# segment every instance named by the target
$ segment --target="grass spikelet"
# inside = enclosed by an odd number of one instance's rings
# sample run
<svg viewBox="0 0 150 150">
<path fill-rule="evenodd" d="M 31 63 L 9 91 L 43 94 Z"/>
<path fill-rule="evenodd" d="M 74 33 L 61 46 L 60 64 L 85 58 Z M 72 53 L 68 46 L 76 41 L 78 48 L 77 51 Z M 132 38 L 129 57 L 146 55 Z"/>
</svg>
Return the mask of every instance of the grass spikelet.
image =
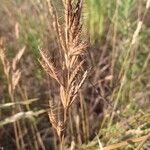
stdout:
<svg viewBox="0 0 150 150">
<path fill-rule="evenodd" d="M 49 107 L 50 105 L 49 115 L 50 121 L 55 129 L 56 129 L 58 136 L 62 138 L 60 139 L 61 143 L 61 148 L 59 149 L 63 149 L 62 148 L 64 137 L 64 130 L 66 126 L 66 123 L 69 109 L 71 105 L 75 100 L 79 91 L 79 90 L 83 84 L 87 76 L 87 71 L 83 71 L 83 66 L 84 60 L 81 59 L 81 55 L 84 55 L 87 48 L 87 46 L 86 42 L 82 41 L 80 37 L 81 37 L 82 26 L 81 21 L 81 17 L 83 1 L 81 0 L 74 1 L 72 0 L 63 0 L 64 12 L 64 24 L 62 28 L 61 27 L 59 21 L 58 16 L 54 7 L 54 6 L 51 1 L 47 1 L 50 14 L 51 14 L 53 21 L 53 27 L 56 32 L 58 41 L 59 45 L 60 43 L 61 53 L 61 59 L 57 62 L 61 62 L 60 66 L 62 67 L 62 70 L 58 70 L 54 67 L 53 63 L 49 58 L 42 50 L 40 51 L 42 59 L 41 63 L 45 71 L 60 84 L 60 97 L 63 108 L 63 112 L 62 110 L 57 114 L 56 115 L 57 111 L 56 111 L 58 106 L 54 105 L 50 102 Z M 61 74 L 62 79 L 58 76 L 58 71 L 62 73 Z M 59 116 L 63 116 L 62 118 Z"/>
</svg>

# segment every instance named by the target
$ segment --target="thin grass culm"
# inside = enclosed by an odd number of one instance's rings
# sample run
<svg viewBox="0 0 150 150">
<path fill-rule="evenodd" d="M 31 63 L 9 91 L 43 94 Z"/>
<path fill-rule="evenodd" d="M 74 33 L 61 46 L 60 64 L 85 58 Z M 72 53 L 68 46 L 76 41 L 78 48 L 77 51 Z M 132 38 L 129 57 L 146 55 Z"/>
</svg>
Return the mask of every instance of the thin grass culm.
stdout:
<svg viewBox="0 0 150 150">
<path fill-rule="evenodd" d="M 79 90 L 83 84 L 87 76 L 87 69 L 86 71 L 83 69 L 84 59 L 82 59 L 85 54 L 85 52 L 87 48 L 87 43 L 81 40 L 81 30 L 82 32 L 81 16 L 83 4 L 83 0 L 79 0 L 75 1 L 71 0 L 63 0 L 63 6 L 64 22 L 63 26 L 61 25 L 60 24 L 56 10 L 52 2 L 48 0 L 47 1 L 47 3 L 49 11 L 53 20 L 53 27 L 56 32 L 56 38 L 60 48 L 58 51 L 61 55 L 57 61 L 58 62 L 60 67 L 59 68 L 54 65 L 54 63 L 50 57 L 42 50 L 40 50 L 40 53 L 42 58 L 40 62 L 45 71 L 54 79 L 58 82 L 60 89 L 59 88 L 60 94 L 61 106 L 61 109 L 57 102 L 57 104 L 51 100 L 49 103 L 49 112 L 48 114 L 53 127 L 54 127 L 59 137 L 60 141 L 60 150 L 64 149 L 64 132 L 67 125 L 67 118 L 69 111 L 69 109 L 73 102 L 76 100 Z"/>
</svg>

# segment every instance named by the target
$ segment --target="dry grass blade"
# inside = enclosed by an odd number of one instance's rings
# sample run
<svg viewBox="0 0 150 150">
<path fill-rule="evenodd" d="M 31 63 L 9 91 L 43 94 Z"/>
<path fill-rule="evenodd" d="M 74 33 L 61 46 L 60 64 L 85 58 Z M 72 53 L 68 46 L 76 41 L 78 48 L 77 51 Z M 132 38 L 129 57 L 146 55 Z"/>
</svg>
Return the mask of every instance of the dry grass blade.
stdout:
<svg viewBox="0 0 150 150">
<path fill-rule="evenodd" d="M 34 99 L 30 99 L 25 101 L 17 102 L 13 102 L 2 104 L 0 105 L 0 109 L 4 109 L 7 108 L 11 106 L 18 105 L 27 105 L 31 104 L 36 101 L 40 99 L 35 98 Z"/>
<path fill-rule="evenodd" d="M 37 111 L 33 112 L 35 111 L 21 112 L 20 112 L 16 114 L 12 115 L 14 116 L 8 117 L 5 119 L 1 121 L 0 122 L 0 127 L 1 127 L 7 124 L 16 122 L 17 121 L 24 118 L 31 118 L 36 117 L 46 112 L 46 110 L 41 110 Z"/>
<path fill-rule="evenodd" d="M 144 140 L 142 139 L 144 139 L 148 136 L 142 136 L 142 137 L 131 139 L 127 141 L 122 142 L 115 144 L 114 144 L 104 147 L 104 150 L 115 150 L 115 149 L 124 147 L 130 144 L 128 143 L 131 142 L 136 143 L 142 141 Z"/>
<path fill-rule="evenodd" d="M 142 136 L 137 138 L 132 138 L 125 141 L 123 141 L 119 143 L 113 144 L 103 147 L 104 150 L 110 150 L 123 149 L 124 147 L 129 145 L 129 143 L 138 143 L 145 140 L 146 138 L 147 140 L 148 135 L 144 135 L 146 136 Z M 83 144 L 85 145 L 79 146 L 79 149 L 84 150 L 86 149 L 89 150 L 94 147 L 99 143 L 97 142 L 99 141 L 95 140 L 91 142 L 87 145 Z M 97 149 L 96 147 L 95 150 L 99 150 L 99 145 Z"/>
<path fill-rule="evenodd" d="M 12 90 L 16 90 L 15 89 L 20 79 L 21 75 L 21 71 L 19 69 L 17 70 L 12 74 L 12 78 L 13 84 L 12 83 L 13 87 L 12 85 Z"/>
<path fill-rule="evenodd" d="M 150 132 L 142 141 L 136 149 L 136 150 L 140 150 L 142 147 L 146 142 L 147 141 L 150 139 Z"/>
<path fill-rule="evenodd" d="M 3 66 L 4 72 L 8 80 L 9 76 L 10 70 L 10 64 L 6 57 L 5 53 L 5 49 L 3 45 L 4 41 L 3 38 L 0 38 L 0 59 Z"/>
<path fill-rule="evenodd" d="M 104 149 L 100 140 L 98 136 L 96 136 L 98 141 L 99 146 L 99 150 L 104 150 Z"/>
<path fill-rule="evenodd" d="M 17 65 L 23 55 L 25 51 L 26 47 L 24 46 L 18 53 L 15 57 L 12 62 L 12 66 L 13 70 L 16 70 Z"/>
</svg>

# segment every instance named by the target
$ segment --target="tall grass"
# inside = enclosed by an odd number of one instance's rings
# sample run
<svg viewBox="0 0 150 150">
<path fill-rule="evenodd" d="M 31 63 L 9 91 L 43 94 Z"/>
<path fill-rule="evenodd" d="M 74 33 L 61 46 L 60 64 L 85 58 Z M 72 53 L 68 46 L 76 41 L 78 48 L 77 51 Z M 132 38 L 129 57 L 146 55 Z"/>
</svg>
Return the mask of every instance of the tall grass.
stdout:
<svg viewBox="0 0 150 150">
<path fill-rule="evenodd" d="M 104 149 L 149 149 L 149 139 L 150 125 L 149 121 L 150 75 L 149 69 L 150 65 L 149 36 L 149 20 L 148 15 L 150 0 L 90 0 L 84 1 L 82 14 L 83 18 L 81 16 L 81 0 L 75 0 L 71 4 L 71 0 L 65 1 L 48 1 L 39 0 L 37 1 L 9 1 L 3 1 L 0 7 L 0 17 L 2 21 L 0 25 L 0 32 L 6 39 L 6 43 L 1 52 L 5 49 L 5 56 L 6 62 L 4 67 L 4 54 L 0 53 L 1 60 L 0 77 L 0 99 L 2 96 L 2 101 L 0 101 L 0 134 L 3 138 L 0 137 L 0 147 L 2 146 L 6 149 L 17 149 L 16 147 L 8 147 L 17 144 L 18 149 L 57 149 L 61 146 L 61 149 L 79 149 L 83 150 Z M 22 45 L 26 45 L 26 51 L 16 66 L 18 73 L 23 72 L 18 78 L 12 79 L 16 70 L 12 70 L 13 60 L 18 50 Z M 15 139 L 15 132 L 7 130 L 8 128 L 12 129 L 13 125 L 17 127 L 16 138 L 13 144 L 5 145 L 5 138 L 11 135 Z M 39 59 L 44 69 L 51 77 L 46 76 L 40 65 L 39 67 Z M 91 42 L 87 50 L 87 43 L 83 43 L 89 38 Z M 13 82 L 19 80 L 12 92 Z M 56 131 L 52 134 L 53 130 L 50 125 L 49 120 Z M 49 106 L 49 119 L 46 113 Z M 8 18 L 8 22 L 5 22 L 4 15 Z M 57 136 L 59 136 L 60 144 L 58 144 Z M 9 142 L 13 142 L 12 138 L 8 138 Z M 85 71 L 87 68 L 91 68 L 89 72 Z M 45 106 L 50 99 L 49 105 Z M 41 49 L 39 54 L 39 48 Z"/>
<path fill-rule="evenodd" d="M 56 37 L 60 46 L 60 50 L 58 52 L 60 53 L 60 57 L 58 61 L 61 69 L 58 69 L 54 64 L 50 57 L 49 57 L 42 51 L 40 52 L 42 57 L 42 59 L 41 63 L 46 72 L 54 79 L 56 80 L 60 87 L 60 94 L 61 106 L 55 104 L 60 102 L 53 102 L 52 99 L 49 103 L 50 110 L 49 111 L 49 117 L 51 122 L 53 126 L 56 130 L 59 137 L 61 143 L 60 145 L 60 149 L 64 149 L 64 132 L 67 125 L 67 117 L 69 113 L 69 109 L 74 101 L 76 100 L 77 96 L 77 95 L 87 76 L 87 71 L 83 71 L 83 67 L 84 59 L 80 61 L 80 57 L 84 55 L 87 45 L 81 38 L 82 27 L 81 20 L 83 1 L 79 0 L 75 3 L 74 4 L 72 0 L 66 1 L 64 0 L 63 2 L 64 10 L 63 8 L 64 18 L 64 25 L 60 25 L 57 12 L 56 12 L 54 7 L 52 3 L 48 1 L 47 1 L 50 13 L 52 17 L 53 21 L 53 27 L 58 35 Z M 61 108 L 59 110 L 59 107 L 63 107 Z"/>
</svg>

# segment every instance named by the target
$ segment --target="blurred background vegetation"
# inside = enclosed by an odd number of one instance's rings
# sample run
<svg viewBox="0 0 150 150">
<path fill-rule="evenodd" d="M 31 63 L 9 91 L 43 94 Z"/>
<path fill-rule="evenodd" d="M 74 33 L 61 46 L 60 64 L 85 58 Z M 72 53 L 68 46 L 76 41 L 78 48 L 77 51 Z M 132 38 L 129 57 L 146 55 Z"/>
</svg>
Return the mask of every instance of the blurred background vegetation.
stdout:
<svg viewBox="0 0 150 150">
<path fill-rule="evenodd" d="M 85 68 L 90 68 L 90 72 L 87 81 L 80 92 L 76 102 L 72 107 L 73 113 L 69 113 L 69 125 L 67 129 L 67 135 L 65 141 L 67 149 L 75 144 L 75 149 L 84 150 L 108 149 L 134 150 L 135 148 L 150 149 L 150 138 L 148 139 L 150 132 L 150 48 L 150 27 L 149 8 L 150 0 L 87 0 L 84 2 L 83 19 L 83 39 L 89 41 L 89 47 L 87 51 L 86 64 Z M 6 65 L 0 64 L 0 146 L 7 150 L 12 150 L 17 149 L 16 144 L 18 142 L 20 149 L 39 150 L 58 149 L 58 144 L 57 137 L 51 126 L 46 112 L 48 108 L 48 102 L 51 98 L 57 101 L 59 92 L 56 83 L 48 77 L 41 67 L 39 61 L 40 60 L 39 49 L 43 49 L 48 50 L 55 64 L 58 57 L 56 51 L 58 47 L 55 41 L 55 33 L 51 25 L 52 24 L 46 1 L 42 0 L 0 0 L 0 37 L 4 39 L 4 45 L 6 58 L 11 66 L 15 57 L 23 48 L 25 49 L 23 55 L 19 61 L 17 67 L 21 73 L 20 79 L 12 93 L 10 90 L 11 83 L 7 79 L 5 72 Z M 61 0 L 57 0 L 53 2 L 59 9 L 59 15 L 63 16 Z M 16 139 L 13 126 L 15 123 L 18 128 L 18 136 Z M 13 75 L 12 71 L 9 77 Z M 132 138 L 133 141 L 127 140 Z M 118 143 L 122 144 L 121 147 Z"/>
</svg>

